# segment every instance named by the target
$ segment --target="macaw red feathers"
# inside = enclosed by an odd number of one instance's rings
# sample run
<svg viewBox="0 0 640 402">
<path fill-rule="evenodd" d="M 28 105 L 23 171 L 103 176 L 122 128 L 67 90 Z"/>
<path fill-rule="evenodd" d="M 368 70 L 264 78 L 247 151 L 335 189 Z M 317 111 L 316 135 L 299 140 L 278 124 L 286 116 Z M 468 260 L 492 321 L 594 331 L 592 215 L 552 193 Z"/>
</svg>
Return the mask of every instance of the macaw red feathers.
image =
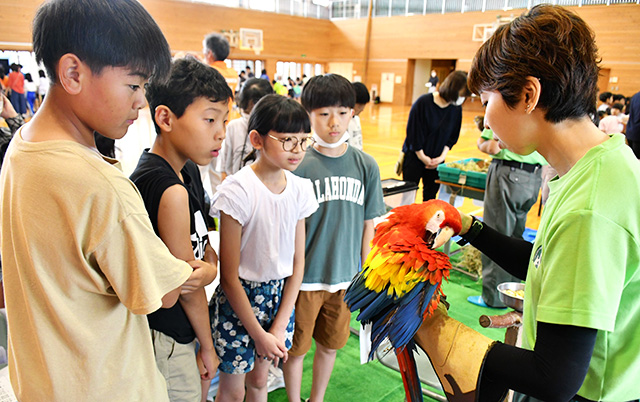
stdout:
<svg viewBox="0 0 640 402">
<path fill-rule="evenodd" d="M 372 346 L 379 345 L 387 336 L 395 348 L 401 348 L 411 340 L 426 314 L 431 314 L 437 306 L 442 295 L 441 284 L 443 279 L 448 279 L 451 266 L 447 255 L 431 248 L 437 232 L 442 229 L 449 228 L 457 233 L 461 227 L 460 216 L 455 208 L 443 201 L 431 200 L 425 203 L 403 206 L 393 209 L 387 220 L 377 225 L 375 235 L 372 241 L 372 249 L 363 265 L 363 270 L 354 278 L 345 295 L 345 300 L 352 311 L 359 310 L 358 320 L 372 323 Z"/>
<path fill-rule="evenodd" d="M 372 249 L 364 265 L 363 275 L 366 279 L 365 286 L 372 291 L 380 293 L 385 287 L 389 296 L 402 297 L 415 286 L 416 282 L 427 281 L 434 285 L 439 284 L 443 277 L 447 279 L 450 266 L 448 256 L 440 252 L 431 249 L 425 238 L 428 223 L 439 213 L 444 214 L 438 223 L 440 227 L 451 224 L 453 231 L 460 232 L 460 215 L 450 204 L 439 200 L 431 200 L 422 204 L 414 204 L 395 208 L 387 220 L 378 225 L 372 243 Z"/>
</svg>

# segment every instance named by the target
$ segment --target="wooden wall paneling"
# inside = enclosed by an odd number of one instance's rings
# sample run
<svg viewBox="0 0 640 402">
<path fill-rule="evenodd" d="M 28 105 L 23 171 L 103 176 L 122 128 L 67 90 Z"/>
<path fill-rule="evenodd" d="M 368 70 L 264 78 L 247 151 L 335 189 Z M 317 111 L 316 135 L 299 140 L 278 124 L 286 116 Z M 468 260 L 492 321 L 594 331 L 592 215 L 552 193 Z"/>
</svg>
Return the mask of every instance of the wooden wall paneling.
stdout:
<svg viewBox="0 0 640 402">
<path fill-rule="evenodd" d="M 0 34 L 1 50 L 31 50 L 31 43 L 32 39 L 31 28 L 31 23 L 37 9 L 44 0 L 2 0 L 0 3 Z"/>
<path fill-rule="evenodd" d="M 209 5 L 171 0 L 139 0 L 154 17 L 163 31 L 173 50 L 194 51 L 201 52 L 203 36 L 210 32 L 218 32 L 223 29 L 239 30 L 242 26 L 243 28 L 263 29 L 264 49 L 259 57 L 252 52 L 233 48 L 230 57 L 238 59 L 268 59 L 273 58 L 290 61 L 311 60 L 325 62 L 330 58 L 330 43 L 327 39 L 333 27 L 330 21 L 243 9 Z"/>
</svg>

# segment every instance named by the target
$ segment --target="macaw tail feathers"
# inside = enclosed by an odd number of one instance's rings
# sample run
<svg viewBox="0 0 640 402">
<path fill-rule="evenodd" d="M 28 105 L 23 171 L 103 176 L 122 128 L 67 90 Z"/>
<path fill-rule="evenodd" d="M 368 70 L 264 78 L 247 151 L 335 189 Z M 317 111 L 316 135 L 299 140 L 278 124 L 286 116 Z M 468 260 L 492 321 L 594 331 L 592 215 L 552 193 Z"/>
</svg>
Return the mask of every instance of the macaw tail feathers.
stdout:
<svg viewBox="0 0 640 402">
<path fill-rule="evenodd" d="M 395 350 L 398 362 L 399 370 L 402 376 L 407 402 L 423 402 L 421 382 L 418 375 L 416 362 L 414 356 L 415 345 L 412 340 L 410 343 L 403 347 Z"/>
</svg>

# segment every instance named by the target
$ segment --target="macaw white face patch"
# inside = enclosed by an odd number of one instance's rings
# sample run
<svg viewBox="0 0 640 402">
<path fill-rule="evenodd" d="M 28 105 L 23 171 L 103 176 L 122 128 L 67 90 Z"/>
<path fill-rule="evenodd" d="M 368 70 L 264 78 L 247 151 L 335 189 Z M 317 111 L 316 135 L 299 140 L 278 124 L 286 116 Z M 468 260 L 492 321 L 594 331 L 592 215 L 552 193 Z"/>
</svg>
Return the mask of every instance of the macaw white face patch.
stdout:
<svg viewBox="0 0 640 402">
<path fill-rule="evenodd" d="M 538 269 L 541 263 L 542 246 L 539 246 L 535 252 L 534 254 L 533 261 L 533 266 L 537 269 Z"/>
</svg>

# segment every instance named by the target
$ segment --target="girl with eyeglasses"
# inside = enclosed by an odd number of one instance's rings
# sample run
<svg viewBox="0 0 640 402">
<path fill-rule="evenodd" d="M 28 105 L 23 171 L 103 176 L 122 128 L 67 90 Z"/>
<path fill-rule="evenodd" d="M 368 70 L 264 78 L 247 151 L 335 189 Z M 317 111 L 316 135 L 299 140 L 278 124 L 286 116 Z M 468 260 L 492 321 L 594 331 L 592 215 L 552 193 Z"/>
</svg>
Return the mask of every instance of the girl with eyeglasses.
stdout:
<svg viewBox="0 0 640 402">
<path fill-rule="evenodd" d="M 228 177 L 218 188 L 212 202 L 212 211 L 220 213 L 220 284 L 211 303 L 213 322 L 212 333 L 220 361 L 220 382 L 216 401 L 243 401 L 246 392 L 247 400 L 267 400 L 267 372 L 272 361 L 287 360 L 294 327 L 294 306 L 302 280 L 305 258 L 305 219 L 319 207 L 310 180 L 292 174 L 313 142 L 308 114 L 298 102 L 279 95 L 267 95 L 257 102 L 249 119 L 248 127 L 251 145 L 260 152 L 255 163 Z"/>
</svg>

